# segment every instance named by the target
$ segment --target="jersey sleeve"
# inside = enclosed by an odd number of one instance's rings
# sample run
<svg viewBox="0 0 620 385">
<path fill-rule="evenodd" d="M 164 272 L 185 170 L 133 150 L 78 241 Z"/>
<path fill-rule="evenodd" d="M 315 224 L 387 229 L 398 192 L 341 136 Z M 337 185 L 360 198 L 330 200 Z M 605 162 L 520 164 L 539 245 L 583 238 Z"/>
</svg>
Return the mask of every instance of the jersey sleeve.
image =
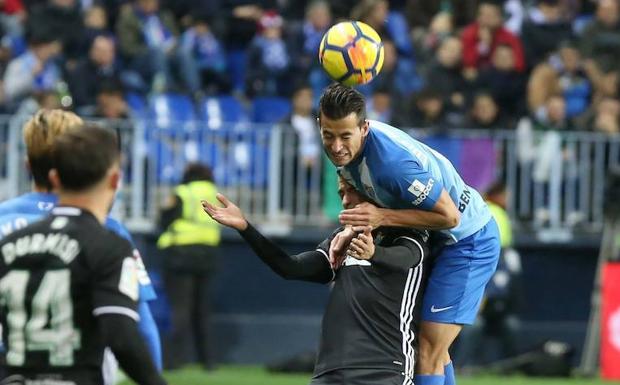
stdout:
<svg viewBox="0 0 620 385">
<path fill-rule="evenodd" d="M 106 227 L 118 235 L 130 242 L 133 248 L 133 255 L 136 260 L 138 271 L 138 276 L 140 287 L 140 301 L 150 301 L 157 298 L 156 294 L 140 253 L 135 244 L 131 235 L 124 225 L 118 221 L 110 217 L 106 218 Z"/>
<path fill-rule="evenodd" d="M 417 208 L 429 211 L 434 207 L 440 196 L 443 188 L 442 184 L 428 172 L 423 169 L 415 160 L 409 160 L 401 163 L 398 168 L 394 168 L 382 175 L 385 185 L 389 186 L 390 192 L 394 195 L 398 197 L 403 204 L 403 208 Z"/>
<path fill-rule="evenodd" d="M 132 254 L 132 247 L 127 241 L 119 238 L 106 239 L 107 245 L 103 248 L 96 251 L 104 255 L 93 256 L 96 258 L 93 287 L 93 314 L 97 316 L 105 314 L 117 314 L 127 316 L 139 322 L 139 316 L 137 310 L 137 302 L 139 298 L 139 285 L 137 264 Z"/>
</svg>

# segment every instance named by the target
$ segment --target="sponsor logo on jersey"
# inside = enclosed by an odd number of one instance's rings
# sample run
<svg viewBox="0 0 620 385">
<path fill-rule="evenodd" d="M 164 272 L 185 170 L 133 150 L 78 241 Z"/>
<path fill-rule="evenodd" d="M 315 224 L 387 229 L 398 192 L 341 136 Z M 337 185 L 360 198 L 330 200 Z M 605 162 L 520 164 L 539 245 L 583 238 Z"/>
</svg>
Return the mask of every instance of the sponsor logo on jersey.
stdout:
<svg viewBox="0 0 620 385">
<path fill-rule="evenodd" d="M 133 256 L 129 257 L 126 257 L 123 261 L 119 284 L 119 291 L 126 295 L 133 300 L 137 301 L 139 297 L 139 285 L 138 270 L 137 263 Z"/>
<path fill-rule="evenodd" d="M 407 190 L 413 194 L 417 198 L 413 202 L 414 205 L 420 205 L 429 195 L 434 184 L 434 179 L 429 179 L 426 185 L 425 185 L 417 179 L 413 181 L 413 182 Z"/>
</svg>

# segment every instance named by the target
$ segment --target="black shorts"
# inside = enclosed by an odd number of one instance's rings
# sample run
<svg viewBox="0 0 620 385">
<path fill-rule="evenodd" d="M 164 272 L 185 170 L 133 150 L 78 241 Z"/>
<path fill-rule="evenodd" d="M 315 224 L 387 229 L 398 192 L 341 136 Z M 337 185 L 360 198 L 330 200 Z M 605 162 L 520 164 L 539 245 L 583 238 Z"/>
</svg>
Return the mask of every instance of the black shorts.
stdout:
<svg viewBox="0 0 620 385">
<path fill-rule="evenodd" d="M 375 385 L 379 384 L 384 385 L 394 385 L 413 384 L 412 379 L 406 382 L 404 373 L 385 369 L 340 369 L 322 374 L 312 379 L 310 385 Z"/>
</svg>

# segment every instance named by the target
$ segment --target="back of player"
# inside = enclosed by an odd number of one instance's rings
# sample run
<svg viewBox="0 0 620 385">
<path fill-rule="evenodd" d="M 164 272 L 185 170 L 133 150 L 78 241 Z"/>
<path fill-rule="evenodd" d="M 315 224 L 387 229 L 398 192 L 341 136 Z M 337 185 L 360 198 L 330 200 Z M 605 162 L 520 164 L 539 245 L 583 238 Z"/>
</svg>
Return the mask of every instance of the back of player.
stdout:
<svg viewBox="0 0 620 385">
<path fill-rule="evenodd" d="M 51 186 L 58 194 L 58 205 L 49 217 L 10 234 L 0 242 L 0 309 L 3 320 L 7 371 L 12 376 L 10 383 L 46 384 L 50 385 L 103 384 L 101 369 L 104 347 L 110 348 L 127 374 L 138 384 L 164 384 L 138 331 L 137 301 L 139 294 L 137 263 L 130 243 L 102 227 L 120 181 L 120 154 L 116 134 L 94 126 L 86 126 L 78 130 L 66 132 L 55 139 L 49 160 L 54 168 L 48 173 Z"/>
<path fill-rule="evenodd" d="M 137 307 L 138 291 L 137 271 L 130 244 L 102 227 L 91 213 L 72 207 L 58 207 L 52 211 L 51 216 L 26 228 L 13 233 L 4 239 L 0 251 L 0 302 L 2 309 L 3 339 L 6 343 L 6 360 L 8 375 L 17 374 L 30 378 L 43 376 L 83 384 L 102 384 L 101 369 L 104 347 L 95 316 L 108 313 L 122 314 L 138 321 Z"/>
</svg>

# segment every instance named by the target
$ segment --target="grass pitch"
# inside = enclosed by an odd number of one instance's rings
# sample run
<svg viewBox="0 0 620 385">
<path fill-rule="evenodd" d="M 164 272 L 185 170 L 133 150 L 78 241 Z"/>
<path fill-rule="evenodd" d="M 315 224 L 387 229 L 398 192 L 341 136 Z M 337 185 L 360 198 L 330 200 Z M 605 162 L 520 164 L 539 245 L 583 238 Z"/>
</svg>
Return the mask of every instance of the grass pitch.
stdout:
<svg viewBox="0 0 620 385">
<path fill-rule="evenodd" d="M 171 385 L 309 385 L 311 374 L 291 375 L 269 373 L 265 369 L 257 367 L 235 366 L 223 366 L 214 371 L 205 372 L 198 368 L 190 367 L 181 370 L 166 372 L 165 377 Z M 610 382 L 599 379 L 581 378 L 537 378 L 513 376 L 508 377 L 494 376 L 484 376 L 466 377 L 457 375 L 457 385 L 603 385 L 620 384 L 620 382 Z M 126 381 L 120 385 L 132 385 L 134 382 Z"/>
</svg>

